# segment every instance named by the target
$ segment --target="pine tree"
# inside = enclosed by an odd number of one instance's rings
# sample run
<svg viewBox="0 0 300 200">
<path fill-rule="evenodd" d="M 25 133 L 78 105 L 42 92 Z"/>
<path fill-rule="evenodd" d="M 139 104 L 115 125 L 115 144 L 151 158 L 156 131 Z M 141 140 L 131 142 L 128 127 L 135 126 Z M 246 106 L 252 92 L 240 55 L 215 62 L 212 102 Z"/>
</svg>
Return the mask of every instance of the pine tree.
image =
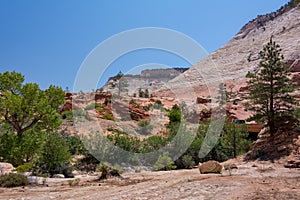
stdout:
<svg viewBox="0 0 300 200">
<path fill-rule="evenodd" d="M 275 122 L 281 119 L 284 120 L 285 117 L 292 116 L 293 110 L 293 105 L 295 105 L 295 101 L 290 95 L 296 88 L 292 86 L 291 81 L 288 77 L 289 73 L 289 69 L 285 67 L 283 62 L 284 58 L 282 54 L 280 46 L 273 41 L 272 36 L 269 41 L 263 48 L 263 50 L 259 52 L 260 60 L 259 66 L 261 69 L 257 74 L 248 72 L 246 77 L 249 78 L 248 85 L 250 92 L 249 97 L 248 97 L 250 101 L 248 106 L 249 110 L 254 111 L 254 115 L 248 120 L 254 120 L 260 122 L 266 122 L 270 129 L 271 136 L 273 136 L 277 128 Z"/>
</svg>

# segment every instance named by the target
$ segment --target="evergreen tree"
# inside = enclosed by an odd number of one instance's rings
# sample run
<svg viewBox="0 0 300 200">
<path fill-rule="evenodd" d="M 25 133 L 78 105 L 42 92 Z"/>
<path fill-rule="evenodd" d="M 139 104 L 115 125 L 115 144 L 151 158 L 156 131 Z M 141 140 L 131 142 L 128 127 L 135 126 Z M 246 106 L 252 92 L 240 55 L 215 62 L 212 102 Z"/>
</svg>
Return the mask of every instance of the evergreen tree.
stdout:
<svg viewBox="0 0 300 200">
<path fill-rule="evenodd" d="M 57 111 L 60 105 L 64 103 L 65 92 L 60 87 L 52 86 L 45 90 L 41 90 L 37 84 L 33 83 L 24 83 L 24 77 L 22 74 L 15 72 L 5 72 L 0 74 L 0 89 L 1 93 L 0 100 L 0 127 L 6 127 L 11 129 L 21 137 L 25 132 L 30 130 L 41 131 L 52 131 L 59 127 L 61 121 Z"/>
<path fill-rule="evenodd" d="M 275 132 L 277 127 L 275 122 L 279 120 L 292 115 L 293 113 L 293 106 L 295 103 L 294 99 L 289 94 L 296 89 L 292 86 L 291 81 L 288 77 L 289 69 L 284 66 L 283 57 L 280 46 L 273 41 L 271 37 L 269 42 L 264 46 L 262 51 L 259 52 L 260 60 L 259 67 L 260 65 L 261 69 L 257 74 L 248 72 L 246 77 L 249 78 L 248 85 L 250 92 L 249 97 L 248 97 L 250 101 L 248 106 L 250 111 L 254 111 L 254 115 L 248 120 L 254 120 L 260 122 L 266 122 L 270 129 L 271 136 L 273 136 Z"/>
</svg>

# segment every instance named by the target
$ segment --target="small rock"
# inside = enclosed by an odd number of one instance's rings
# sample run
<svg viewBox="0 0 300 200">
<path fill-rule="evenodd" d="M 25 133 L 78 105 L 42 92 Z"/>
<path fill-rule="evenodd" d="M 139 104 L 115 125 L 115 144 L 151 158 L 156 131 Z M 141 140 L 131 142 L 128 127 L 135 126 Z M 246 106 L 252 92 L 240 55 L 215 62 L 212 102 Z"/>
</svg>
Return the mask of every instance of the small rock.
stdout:
<svg viewBox="0 0 300 200">
<path fill-rule="evenodd" d="M 288 148 L 284 145 L 280 146 L 276 149 L 280 152 L 286 150 Z"/>
<path fill-rule="evenodd" d="M 55 174 L 51 177 L 54 178 L 64 178 L 66 177 L 62 174 Z"/>
</svg>

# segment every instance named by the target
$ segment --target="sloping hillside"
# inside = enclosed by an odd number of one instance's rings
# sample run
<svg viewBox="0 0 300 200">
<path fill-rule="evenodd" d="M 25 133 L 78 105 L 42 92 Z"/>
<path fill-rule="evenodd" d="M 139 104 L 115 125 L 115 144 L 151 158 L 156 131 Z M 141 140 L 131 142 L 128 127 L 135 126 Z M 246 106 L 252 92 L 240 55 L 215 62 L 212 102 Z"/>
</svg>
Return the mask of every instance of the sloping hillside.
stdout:
<svg viewBox="0 0 300 200">
<path fill-rule="evenodd" d="M 184 73 L 173 79 L 158 93 L 162 96 L 168 96 L 176 91 L 185 90 L 185 88 L 192 88 L 198 96 L 204 95 L 208 96 L 209 94 L 207 90 L 204 86 L 207 82 L 213 82 L 217 80 L 222 79 L 226 81 L 230 80 L 234 80 L 233 85 L 237 86 L 236 90 L 243 86 L 245 81 L 244 78 L 248 71 L 258 71 L 258 53 L 262 48 L 264 44 L 268 42 L 270 37 L 273 36 L 275 41 L 280 44 L 286 61 L 288 61 L 288 65 L 293 67 L 293 72 L 299 76 L 300 68 L 300 6 L 292 3 L 290 3 L 276 12 L 270 14 L 259 16 L 244 26 L 235 37 L 230 40 L 227 44 L 201 61 Z M 179 97 L 180 98 L 186 98 L 186 94 L 185 96 Z M 170 94 L 170 87 L 173 92 Z M 196 100 L 194 99 L 189 101 L 192 102 Z M 175 92 L 176 94 L 180 94 L 180 92 Z"/>
</svg>

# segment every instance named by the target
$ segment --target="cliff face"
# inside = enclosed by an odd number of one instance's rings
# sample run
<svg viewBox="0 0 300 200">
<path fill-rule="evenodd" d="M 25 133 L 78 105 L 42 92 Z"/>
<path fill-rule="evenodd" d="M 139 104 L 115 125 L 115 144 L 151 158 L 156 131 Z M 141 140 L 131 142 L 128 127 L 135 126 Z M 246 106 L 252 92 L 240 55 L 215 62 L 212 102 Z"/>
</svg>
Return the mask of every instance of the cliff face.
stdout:
<svg viewBox="0 0 300 200">
<path fill-rule="evenodd" d="M 114 77 L 109 78 L 109 81 L 103 86 L 103 90 L 106 91 L 111 91 L 115 93 L 118 93 L 121 89 L 121 93 L 126 93 L 130 95 L 133 95 L 134 93 L 138 95 L 138 90 L 141 89 L 144 91 L 147 89 L 150 93 L 159 89 L 170 80 L 178 76 L 182 73 L 188 70 L 188 68 L 170 68 L 166 69 L 149 69 L 141 71 L 141 74 L 137 75 L 132 75 L 128 74 L 118 77 L 118 75 Z"/>
<path fill-rule="evenodd" d="M 203 85 L 204 85 L 208 82 L 213 82 L 222 79 L 226 81 L 235 81 L 235 85 L 243 86 L 245 74 L 249 71 L 255 71 L 259 70 L 258 63 L 258 53 L 269 40 L 271 36 L 280 45 L 283 50 L 282 52 L 288 65 L 292 67 L 295 73 L 300 72 L 300 5 L 295 3 L 290 3 L 276 12 L 266 15 L 259 16 L 244 26 L 235 37 L 230 40 L 227 44 L 201 61 L 184 73 L 170 81 L 169 81 L 165 90 L 161 90 L 161 95 L 168 95 L 168 91 L 167 88 L 172 88 L 173 91 L 181 89 L 179 88 L 193 87 L 195 92 L 201 95 L 205 94 Z"/>
</svg>

